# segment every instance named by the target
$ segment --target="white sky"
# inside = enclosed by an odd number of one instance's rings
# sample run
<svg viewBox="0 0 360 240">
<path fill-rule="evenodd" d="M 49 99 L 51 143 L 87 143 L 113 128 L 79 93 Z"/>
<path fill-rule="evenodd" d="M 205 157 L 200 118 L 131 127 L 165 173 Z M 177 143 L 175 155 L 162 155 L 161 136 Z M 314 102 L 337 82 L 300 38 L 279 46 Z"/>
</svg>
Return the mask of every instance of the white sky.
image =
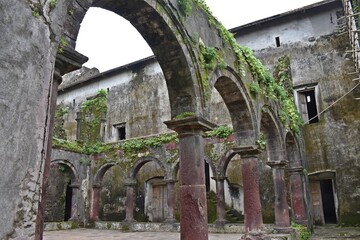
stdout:
<svg viewBox="0 0 360 240">
<path fill-rule="evenodd" d="M 125 19 L 111 12 L 97 8 L 90 8 L 85 17 L 82 23 L 77 41 L 76 50 L 90 58 L 84 65 L 88 67 L 96 67 L 102 72 L 140 59 L 154 54 L 144 40 L 134 27 Z M 223 24 L 228 29 L 235 27 L 264 18 L 268 17 L 320 1 L 322 0 L 205 0 L 213 13 Z"/>
</svg>

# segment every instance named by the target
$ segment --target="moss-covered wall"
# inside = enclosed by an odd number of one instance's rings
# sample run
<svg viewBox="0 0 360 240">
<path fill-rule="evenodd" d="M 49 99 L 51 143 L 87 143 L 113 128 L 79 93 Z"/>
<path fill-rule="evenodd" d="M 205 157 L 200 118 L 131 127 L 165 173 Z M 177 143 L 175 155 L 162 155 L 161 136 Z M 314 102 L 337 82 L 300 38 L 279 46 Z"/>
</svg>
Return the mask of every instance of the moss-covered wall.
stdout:
<svg viewBox="0 0 360 240">
<path fill-rule="evenodd" d="M 309 20 L 312 30 L 303 35 L 310 34 L 309 38 L 303 38 L 299 35 L 293 34 L 293 42 L 282 43 L 280 47 L 276 47 L 270 44 L 267 48 L 258 49 L 255 53 L 271 70 L 274 66 L 275 60 L 285 55 L 289 55 L 294 88 L 300 89 L 310 84 L 317 85 L 318 112 L 321 112 L 318 123 L 304 125 L 304 137 L 308 170 L 306 170 L 310 177 L 325 171 L 335 171 L 335 192 L 338 203 L 337 207 L 338 213 L 338 223 L 349 225 L 360 224 L 360 179 L 359 175 L 360 165 L 360 153 L 359 149 L 360 135 L 359 129 L 360 119 L 359 102 L 353 99 L 360 96 L 360 88 L 351 91 L 357 82 L 351 80 L 357 76 L 348 73 L 354 72 L 353 61 L 351 54 L 347 53 L 349 49 L 347 34 L 340 35 L 336 32 L 329 32 L 325 35 L 317 36 L 311 31 L 324 25 L 336 25 L 336 15 L 332 15 L 334 19 L 326 18 L 322 21 L 315 18 Z M 264 38 L 271 37 L 271 33 L 284 31 L 287 23 L 277 21 L 270 27 L 267 23 L 258 27 L 258 33 L 264 34 Z M 241 41 L 240 33 L 237 40 Z M 256 46 L 256 40 L 252 44 Z M 300 24 L 296 21 L 295 25 Z"/>
</svg>

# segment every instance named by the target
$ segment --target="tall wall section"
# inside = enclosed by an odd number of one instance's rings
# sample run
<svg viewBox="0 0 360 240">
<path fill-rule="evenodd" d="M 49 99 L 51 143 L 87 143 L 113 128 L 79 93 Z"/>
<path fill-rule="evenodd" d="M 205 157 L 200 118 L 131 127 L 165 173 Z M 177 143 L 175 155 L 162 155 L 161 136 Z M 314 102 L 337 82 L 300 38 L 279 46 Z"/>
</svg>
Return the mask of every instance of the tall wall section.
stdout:
<svg viewBox="0 0 360 240">
<path fill-rule="evenodd" d="M 360 88 L 351 91 L 356 82 L 352 81 L 357 76 L 350 74 L 354 72 L 352 55 L 346 52 L 349 50 L 349 42 L 346 32 L 342 34 L 338 31 L 338 18 L 343 15 L 341 1 L 327 1 L 327 3 L 293 13 L 282 15 L 232 30 L 236 33 L 237 41 L 254 49 L 257 57 L 272 70 L 275 60 L 287 54 L 290 58 L 291 70 L 295 97 L 299 110 L 302 114 L 305 122 L 304 133 L 308 167 L 305 172 L 309 176 L 313 200 L 315 223 L 327 223 L 320 207 L 326 208 L 325 199 L 320 197 L 321 193 L 316 189 L 319 182 L 328 179 L 332 181 L 334 205 L 338 223 L 354 225 L 360 223 L 360 153 L 359 148 L 360 136 L 359 131 L 360 119 L 359 102 L 353 98 L 360 96 Z M 301 97 L 309 90 L 314 90 L 317 109 L 317 113 L 321 113 L 318 117 L 318 122 L 308 124 L 308 118 L 301 101 Z"/>
</svg>

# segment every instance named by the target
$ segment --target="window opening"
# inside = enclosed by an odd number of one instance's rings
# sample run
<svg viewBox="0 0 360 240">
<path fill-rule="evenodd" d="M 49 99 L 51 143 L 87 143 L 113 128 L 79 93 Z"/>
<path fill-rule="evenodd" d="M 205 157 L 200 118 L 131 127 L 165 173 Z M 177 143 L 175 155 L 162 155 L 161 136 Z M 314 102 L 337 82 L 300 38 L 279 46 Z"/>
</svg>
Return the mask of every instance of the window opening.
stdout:
<svg viewBox="0 0 360 240">
<path fill-rule="evenodd" d="M 119 123 L 121 124 L 117 124 L 112 127 L 114 127 L 116 132 L 115 133 L 115 139 L 118 140 L 122 140 L 126 139 L 126 123 Z"/>
<path fill-rule="evenodd" d="M 319 122 L 317 109 L 315 97 L 315 93 L 314 89 L 309 91 L 304 92 L 305 95 L 307 100 L 306 102 L 308 114 L 309 123 L 315 123 Z"/>
<path fill-rule="evenodd" d="M 276 45 L 276 47 L 280 47 L 280 37 L 275 37 Z"/>
<path fill-rule="evenodd" d="M 308 120 L 310 124 L 319 122 L 319 120 L 317 108 L 317 103 L 316 99 L 315 88 L 311 88 L 313 89 L 302 91 L 298 91 L 298 107 L 303 119 L 306 123 Z"/>
<path fill-rule="evenodd" d="M 122 140 L 126 139 L 126 137 L 125 126 L 122 126 L 117 128 L 118 132 L 118 140 Z"/>
</svg>

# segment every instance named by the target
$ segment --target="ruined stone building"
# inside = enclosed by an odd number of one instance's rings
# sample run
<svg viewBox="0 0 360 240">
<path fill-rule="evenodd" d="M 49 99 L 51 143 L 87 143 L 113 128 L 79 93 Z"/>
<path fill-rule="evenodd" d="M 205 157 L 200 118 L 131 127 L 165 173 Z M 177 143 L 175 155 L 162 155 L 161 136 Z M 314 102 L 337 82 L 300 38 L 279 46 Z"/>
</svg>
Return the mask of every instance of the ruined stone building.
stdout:
<svg viewBox="0 0 360 240">
<path fill-rule="evenodd" d="M 355 107 L 359 104 L 355 99 L 356 94 L 352 93 L 323 113 L 319 114 L 353 87 L 354 70 L 348 37 L 339 30 L 343 9 L 341 1 L 326 1 L 314 5 L 238 27 L 232 30 L 238 43 L 250 47 L 275 75 L 283 70 L 292 80 L 293 93 L 299 111 L 304 121 L 304 139 L 307 163 L 303 173 L 309 179 L 311 200 L 308 206 L 315 224 L 339 223 L 352 225 L 359 224 L 359 182 L 358 137 L 358 114 Z M 99 90 L 106 90 L 106 110 L 101 117 L 94 136 L 98 142 L 117 143 L 140 137 L 159 138 L 159 134 L 172 133 L 163 122 L 171 118 L 169 98 L 162 70 L 155 57 L 150 57 L 100 74 L 96 69 L 82 69 L 67 76 L 59 89 L 58 110 L 63 112 L 58 115 L 58 130 L 64 135 L 56 137 L 72 140 L 83 140 L 85 132 L 92 131 L 85 124 L 91 120 L 83 120 L 92 117 L 82 111 L 82 105 L 97 95 Z M 153 152 L 144 147 L 135 152 L 131 164 L 122 165 L 126 158 L 122 153 L 115 158 L 104 154 L 88 157 L 74 156 L 57 149 L 53 150 L 52 161 L 68 167 L 74 165 L 77 172 L 86 171 L 86 164 L 91 171 L 90 175 L 74 176 L 91 182 L 84 188 L 91 193 L 78 198 L 86 203 L 79 204 L 77 211 L 84 211 L 79 216 L 85 217 L 86 211 L 83 204 L 91 205 L 96 191 L 97 213 L 92 213 L 93 220 L 114 221 L 123 221 L 126 217 L 126 192 L 128 168 L 133 168 L 131 173 L 136 181 L 135 220 L 156 222 L 175 221 L 174 217 L 178 217 L 178 206 L 175 200 L 174 213 L 169 213 L 168 198 L 169 185 L 175 184 L 175 194 L 178 194 L 178 179 L 176 171 L 179 156 L 175 144 L 165 144 L 165 148 Z M 206 138 L 205 153 L 205 173 L 208 196 L 208 214 L 209 222 L 220 222 L 225 220 L 216 217 L 216 205 L 211 204 L 212 197 L 216 202 L 216 190 L 218 179 L 217 164 L 229 148 L 234 146 L 234 140 L 231 136 L 218 140 Z M 226 208 L 228 212 L 226 221 L 242 222 L 244 209 L 243 200 L 244 194 L 239 157 L 233 156 L 229 162 L 223 177 Z M 70 212 L 71 206 L 66 206 L 66 186 L 75 180 L 70 177 L 66 178 L 62 176 L 75 173 L 64 170 L 55 165 L 50 174 L 50 182 L 59 189 L 49 198 L 48 221 L 60 221 L 71 218 L 71 213 L 66 216 L 65 208 Z M 274 223 L 274 185 L 268 182 L 271 178 L 271 168 L 264 157 L 260 163 L 260 191 L 263 221 L 267 223 Z M 211 92 L 211 103 L 208 107 L 210 123 L 232 127 L 231 118 L 223 100 L 217 90 Z M 286 169 L 287 179 L 291 178 L 295 170 Z M 292 144 L 293 139 L 287 139 L 286 144 Z M 285 191 L 294 190 L 286 186 Z M 293 160 L 288 156 L 288 161 Z"/>
<path fill-rule="evenodd" d="M 201 0 L 70 0 L 66 1 L 0 1 L 0 26 L 4 33 L 0 37 L 0 111 L 0 184 L 0 239 L 41 239 L 43 229 L 51 222 L 69 222 L 72 227 L 81 226 L 105 228 L 140 228 L 134 222 L 166 223 L 167 230 L 177 230 L 180 222 L 181 239 L 208 240 L 208 223 L 214 223 L 214 228 L 224 228 L 228 222 L 245 223 L 238 230 L 250 235 L 264 230 L 264 223 L 272 224 L 267 230 L 288 231 L 292 222 L 308 226 L 332 223 L 355 225 L 360 224 L 359 125 L 358 48 L 355 13 L 359 8 L 355 1 L 329 0 L 232 29 L 230 34 L 213 16 Z M 114 12 L 130 21 L 152 48 L 155 56 L 101 73 L 94 69 L 80 68 L 87 58 L 75 50 L 76 40 L 82 19 L 90 7 L 100 7 Z"/>
</svg>

